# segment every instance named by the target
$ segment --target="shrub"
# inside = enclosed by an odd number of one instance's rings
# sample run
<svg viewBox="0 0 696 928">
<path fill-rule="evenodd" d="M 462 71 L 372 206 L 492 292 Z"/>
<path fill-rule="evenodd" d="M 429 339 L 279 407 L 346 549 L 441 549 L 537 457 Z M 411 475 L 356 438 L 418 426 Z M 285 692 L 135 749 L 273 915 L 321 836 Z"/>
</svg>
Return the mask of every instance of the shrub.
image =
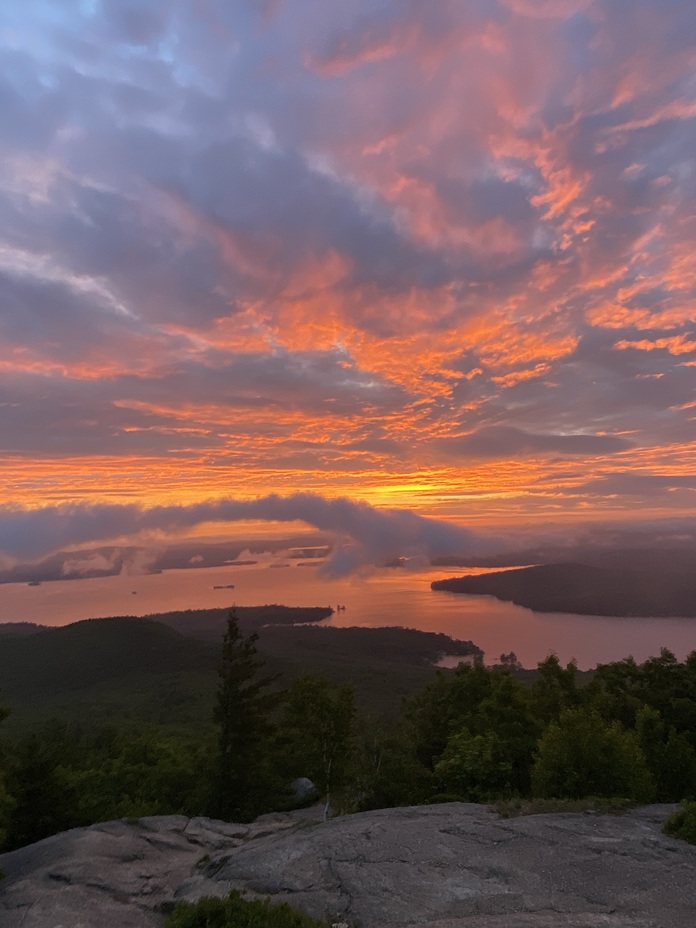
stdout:
<svg viewBox="0 0 696 928">
<path fill-rule="evenodd" d="M 437 782 L 442 792 L 451 794 L 458 799 L 466 801 L 479 802 L 510 793 L 509 783 L 512 773 L 512 765 L 507 758 L 503 743 L 495 732 L 473 736 L 468 731 L 464 730 L 451 736 L 443 753 L 434 770 Z"/>
<path fill-rule="evenodd" d="M 503 818 L 508 818 L 544 814 L 574 813 L 619 814 L 636 805 L 634 801 L 622 798 L 590 797 L 579 799 L 525 799 L 518 797 L 511 799 L 505 799 L 494 802 L 489 808 Z"/>
<path fill-rule="evenodd" d="M 691 844 L 696 845 L 696 801 L 684 801 L 673 814 L 665 823 L 663 831 L 670 836 L 682 839 Z"/>
<path fill-rule="evenodd" d="M 576 709 L 563 710 L 558 721 L 549 724 L 540 740 L 532 774 L 532 788 L 534 797 L 580 799 L 588 796 L 605 797 L 621 797 L 639 801 L 650 800 L 654 788 L 645 759 L 634 733 L 627 731 L 617 722 L 607 723 L 596 712 Z"/>
<path fill-rule="evenodd" d="M 234 891 L 224 899 L 207 897 L 196 903 L 179 903 L 166 921 L 166 928 L 326 928 L 327 923 L 295 911 L 286 903 L 275 905 L 266 900 L 246 900 L 239 891 Z"/>
</svg>

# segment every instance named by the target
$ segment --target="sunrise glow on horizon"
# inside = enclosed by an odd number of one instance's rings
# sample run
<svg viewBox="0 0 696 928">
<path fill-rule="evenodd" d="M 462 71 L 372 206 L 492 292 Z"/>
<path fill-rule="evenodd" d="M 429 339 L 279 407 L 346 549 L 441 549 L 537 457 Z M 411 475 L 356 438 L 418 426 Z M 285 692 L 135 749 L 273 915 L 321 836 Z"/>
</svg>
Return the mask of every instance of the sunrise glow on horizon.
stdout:
<svg viewBox="0 0 696 928">
<path fill-rule="evenodd" d="M 0 13 L 0 459 L 4 488 L 0 508 L 35 511 L 68 503 L 195 507 L 205 501 L 305 494 L 402 509 L 464 528 L 571 523 L 682 524 L 694 532 L 696 480 L 696 6 L 692 0 L 398 0 L 237 0 L 137 0 L 27 0 Z M 20 556 L 9 541 L 0 555 Z"/>
</svg>

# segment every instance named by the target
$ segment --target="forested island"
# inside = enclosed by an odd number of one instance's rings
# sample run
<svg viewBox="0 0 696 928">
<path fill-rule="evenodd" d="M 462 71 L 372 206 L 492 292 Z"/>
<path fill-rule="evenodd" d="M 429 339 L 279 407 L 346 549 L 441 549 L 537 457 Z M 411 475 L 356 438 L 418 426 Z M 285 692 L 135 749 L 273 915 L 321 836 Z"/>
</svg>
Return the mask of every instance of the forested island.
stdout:
<svg viewBox="0 0 696 928">
<path fill-rule="evenodd" d="M 662 562 L 650 568 L 634 570 L 623 567 L 603 567 L 574 563 L 557 563 L 433 581 L 431 590 L 476 595 L 488 595 L 540 612 L 571 613 L 589 615 L 639 617 L 696 617 L 696 576 L 692 568 L 677 564 L 671 566 Z"/>
</svg>

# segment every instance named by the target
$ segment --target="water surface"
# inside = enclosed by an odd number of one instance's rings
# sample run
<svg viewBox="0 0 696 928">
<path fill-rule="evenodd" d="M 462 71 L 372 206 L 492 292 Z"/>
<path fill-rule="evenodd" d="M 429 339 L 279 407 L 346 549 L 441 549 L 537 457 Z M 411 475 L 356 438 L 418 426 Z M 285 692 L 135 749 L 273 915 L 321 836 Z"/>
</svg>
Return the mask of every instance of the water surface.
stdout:
<svg viewBox="0 0 696 928">
<path fill-rule="evenodd" d="M 293 606 L 346 605 L 345 611 L 336 611 L 327 624 L 342 626 L 398 625 L 446 633 L 454 637 L 471 640 L 485 651 L 487 661 L 494 661 L 502 652 L 514 651 L 525 666 L 533 666 L 553 650 L 564 663 L 574 657 L 582 669 L 632 654 L 639 661 L 659 652 L 660 647 L 669 647 L 681 660 L 696 647 L 696 619 L 593 617 L 553 613 L 541 614 L 488 597 L 430 591 L 430 581 L 452 574 L 463 575 L 467 570 L 427 569 L 415 572 L 393 569 L 376 570 L 368 576 L 336 579 L 324 578 L 316 568 L 268 560 L 255 565 L 165 571 L 160 574 L 46 582 L 32 588 L 24 584 L 0 584 L 0 621 L 29 621 L 47 625 L 63 625 L 84 618 L 118 615 L 144 615 L 172 610 L 219 606 L 279 603 Z M 235 589 L 212 589 L 232 583 Z"/>
</svg>

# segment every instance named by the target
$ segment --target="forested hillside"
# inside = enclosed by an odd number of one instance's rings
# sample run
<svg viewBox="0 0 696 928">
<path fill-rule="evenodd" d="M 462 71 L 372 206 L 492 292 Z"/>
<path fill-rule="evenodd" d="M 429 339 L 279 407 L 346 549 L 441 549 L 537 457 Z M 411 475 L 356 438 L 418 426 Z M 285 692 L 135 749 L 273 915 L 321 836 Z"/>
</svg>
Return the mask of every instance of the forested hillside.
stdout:
<svg viewBox="0 0 696 928">
<path fill-rule="evenodd" d="M 26 625 L 13 626 L 6 637 L 0 624 L 0 699 L 13 710 L 7 724 L 12 730 L 56 716 L 82 723 L 141 722 L 185 729 L 211 726 L 219 650 L 230 610 L 212 609 L 159 614 L 145 619 L 126 617 L 88 620 L 57 628 Z M 413 694 L 427 679 L 433 664 L 444 654 L 481 656 L 480 650 L 470 642 L 455 641 L 446 635 L 396 627 L 376 628 L 338 628 L 291 623 L 322 620 L 331 612 L 325 608 L 295 608 L 275 606 L 242 607 L 237 612 L 241 629 L 260 634 L 258 646 L 271 671 L 287 682 L 310 669 L 356 685 L 358 702 L 379 712 L 396 713 L 403 695 Z"/>
<path fill-rule="evenodd" d="M 530 801 L 601 799 L 612 804 L 696 798 L 696 652 L 683 663 L 666 651 L 639 666 L 631 659 L 599 667 L 593 674 L 580 675 L 573 664 L 564 667 L 551 655 L 532 673 L 507 665 L 462 664 L 454 671 L 434 670 L 429 663 L 446 649 L 477 653 L 471 644 L 405 629 L 272 628 L 248 635 L 234 615 L 227 618 L 224 645 L 199 641 L 153 621 L 128 618 L 92 621 L 3 641 L 0 663 L 5 700 L 13 710 L 3 724 L 0 790 L 0 820 L 9 848 L 73 826 L 117 817 L 176 812 L 242 819 L 303 801 L 290 786 L 297 777 L 308 777 L 316 786 L 308 801 L 321 798 L 334 812 L 451 800 L 507 803 L 509 808 Z"/>
</svg>

